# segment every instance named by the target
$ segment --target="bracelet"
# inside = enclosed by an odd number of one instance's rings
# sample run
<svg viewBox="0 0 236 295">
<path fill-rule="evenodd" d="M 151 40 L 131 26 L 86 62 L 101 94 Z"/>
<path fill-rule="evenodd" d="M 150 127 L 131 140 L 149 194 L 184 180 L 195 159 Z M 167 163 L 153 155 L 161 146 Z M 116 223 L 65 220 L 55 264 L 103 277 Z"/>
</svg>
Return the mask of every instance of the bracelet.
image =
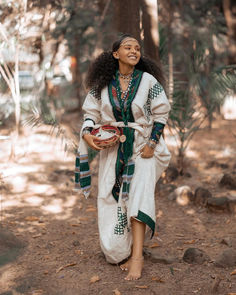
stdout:
<svg viewBox="0 0 236 295">
<path fill-rule="evenodd" d="M 155 148 L 157 144 L 157 143 L 152 140 L 149 140 L 147 143 L 147 144 L 150 148 L 155 149 Z"/>
<path fill-rule="evenodd" d="M 82 137 L 86 134 L 90 134 L 93 128 L 91 127 L 85 127 L 82 131 Z"/>
<path fill-rule="evenodd" d="M 159 142 L 159 138 L 154 138 L 150 137 L 149 140 L 150 141 L 152 141 L 156 143 L 157 145 Z"/>
</svg>

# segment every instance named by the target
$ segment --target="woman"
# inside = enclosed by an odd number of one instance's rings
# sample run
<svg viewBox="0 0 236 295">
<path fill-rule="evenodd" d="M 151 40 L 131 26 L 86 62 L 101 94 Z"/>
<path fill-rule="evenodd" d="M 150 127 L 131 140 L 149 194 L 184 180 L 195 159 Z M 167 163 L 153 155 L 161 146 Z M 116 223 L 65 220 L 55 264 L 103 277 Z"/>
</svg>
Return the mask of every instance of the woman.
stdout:
<svg viewBox="0 0 236 295">
<path fill-rule="evenodd" d="M 156 183 L 163 171 L 168 165 L 170 158 L 170 154 L 165 144 L 162 133 L 167 120 L 170 106 L 161 83 L 163 79 L 160 68 L 149 59 L 141 56 L 140 43 L 130 35 L 125 34 L 113 44 L 112 52 L 104 52 L 97 58 L 90 68 L 87 78 L 87 86 L 91 88 L 82 107 L 85 112 L 78 155 L 76 163 L 76 182 L 86 196 L 88 197 L 91 179 L 87 159 L 87 147 L 100 151 L 100 155 L 98 187 L 98 222 L 101 247 L 108 262 L 113 263 L 118 263 L 129 257 L 128 261 L 120 266 L 122 270 L 128 270 L 125 280 L 135 280 L 140 278 L 143 266 L 143 248 L 146 226 L 151 230 L 152 237 L 155 230 L 155 204 L 154 193 Z M 123 131 L 123 142 L 103 150 L 94 140 L 98 138 L 90 134 L 91 130 L 101 125 L 110 125 L 118 127 Z"/>
</svg>

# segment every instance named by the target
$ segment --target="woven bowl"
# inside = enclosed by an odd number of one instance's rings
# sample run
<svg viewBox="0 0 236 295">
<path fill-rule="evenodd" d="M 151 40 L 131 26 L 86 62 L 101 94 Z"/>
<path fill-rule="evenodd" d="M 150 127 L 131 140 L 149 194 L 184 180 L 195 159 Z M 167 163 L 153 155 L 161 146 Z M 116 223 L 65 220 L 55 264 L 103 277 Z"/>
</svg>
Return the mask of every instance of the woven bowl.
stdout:
<svg viewBox="0 0 236 295">
<path fill-rule="evenodd" d="M 100 127 L 91 131 L 91 135 L 93 135 L 99 138 L 99 140 L 94 139 L 94 142 L 97 146 L 105 148 L 112 146 L 119 142 L 119 139 L 121 134 L 120 130 L 116 127 L 108 125 L 104 125 Z"/>
</svg>

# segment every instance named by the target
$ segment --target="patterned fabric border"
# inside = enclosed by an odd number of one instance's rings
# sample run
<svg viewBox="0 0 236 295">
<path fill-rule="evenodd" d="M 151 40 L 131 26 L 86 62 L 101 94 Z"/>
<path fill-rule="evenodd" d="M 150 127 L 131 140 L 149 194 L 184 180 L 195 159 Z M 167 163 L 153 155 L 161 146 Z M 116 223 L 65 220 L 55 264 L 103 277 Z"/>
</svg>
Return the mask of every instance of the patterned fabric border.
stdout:
<svg viewBox="0 0 236 295">
<path fill-rule="evenodd" d="M 149 216 L 143 212 L 139 210 L 138 213 L 138 214 L 136 218 L 137 219 L 149 226 L 149 227 L 151 230 L 152 231 L 151 238 L 153 237 L 155 230 L 155 223 L 153 219 Z"/>
<path fill-rule="evenodd" d="M 115 226 L 114 230 L 114 234 L 119 235 L 124 235 L 124 231 L 128 224 L 127 218 L 127 214 L 125 211 L 123 214 L 122 209 L 119 205 L 117 208 L 117 219 L 118 223 Z M 129 231 L 128 227 L 127 230 Z"/>
<path fill-rule="evenodd" d="M 134 172 L 135 165 L 133 161 L 131 160 L 129 160 L 127 164 L 124 168 L 124 170 L 122 176 L 123 183 L 122 194 L 122 199 L 124 200 L 128 200 L 129 193 L 130 189 L 130 185 Z"/>
<path fill-rule="evenodd" d="M 89 93 L 97 99 L 100 100 L 101 98 L 101 93 L 99 93 L 97 87 L 94 87 L 90 89 Z"/>
<path fill-rule="evenodd" d="M 133 151 L 134 133 L 134 129 L 126 127 L 123 127 L 123 133 L 126 137 L 127 140 L 123 143 L 120 143 L 117 154 L 116 165 L 116 181 L 111 192 L 118 203 L 120 189 L 123 182 L 122 197 L 124 200 L 128 199 L 130 185 L 134 171 L 134 162 L 130 160 L 132 156 Z M 116 92 L 120 89 L 118 88 L 119 83 L 117 75 L 113 77 L 113 79 L 109 85 L 108 89 L 109 97 L 113 109 L 113 113 L 117 121 L 123 121 L 127 126 L 129 122 L 134 122 L 134 118 L 132 113 L 131 104 L 134 99 L 136 94 L 142 78 L 143 72 L 135 69 L 133 75 L 133 81 L 128 95 L 125 101 L 122 101 L 119 94 Z"/>
<path fill-rule="evenodd" d="M 165 125 L 165 124 L 160 123 L 158 122 L 154 122 L 153 125 L 152 131 L 151 133 L 150 140 L 152 140 L 156 142 L 157 143 L 158 143 L 161 135 L 162 135 Z"/>
<path fill-rule="evenodd" d="M 81 189 L 86 197 L 90 189 L 91 185 L 91 176 L 88 161 L 88 155 L 86 154 L 82 155 L 81 156 L 79 152 L 76 156 L 75 171 L 75 188 L 77 189 Z"/>
<path fill-rule="evenodd" d="M 158 81 L 153 87 L 149 89 L 149 93 L 148 97 L 152 99 L 154 99 L 163 91 L 164 91 L 163 87 L 162 86 Z"/>
</svg>

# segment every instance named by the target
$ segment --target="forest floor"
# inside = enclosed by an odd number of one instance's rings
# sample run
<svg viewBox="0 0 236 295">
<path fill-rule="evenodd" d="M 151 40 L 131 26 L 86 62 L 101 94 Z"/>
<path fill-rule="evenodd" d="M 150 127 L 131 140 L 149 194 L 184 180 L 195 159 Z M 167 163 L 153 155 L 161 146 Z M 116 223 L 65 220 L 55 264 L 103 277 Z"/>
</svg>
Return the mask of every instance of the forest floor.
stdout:
<svg viewBox="0 0 236 295">
<path fill-rule="evenodd" d="M 96 196 L 97 188 L 97 157 L 92 161 L 93 187 L 91 195 L 87 201 L 73 191 L 74 156 L 63 152 L 58 138 L 50 138 L 44 129 L 30 130 L 26 128 L 16 143 L 16 160 L 9 162 L 10 140 L 2 140 L 0 144 L 2 188 L 0 192 L 1 201 L 0 254 L 0 295 L 16 295 L 20 294 L 33 295 L 85 295 L 96 294 L 149 295 L 153 294 L 163 295 L 218 294 L 223 295 L 236 294 L 236 275 L 231 275 L 236 267 L 220 268 L 215 266 L 214 261 L 226 249 L 236 250 L 236 213 L 221 211 L 212 212 L 191 202 L 183 204 L 169 200 L 165 194 L 156 192 L 157 231 L 151 241 L 147 236 L 145 243 L 146 253 L 151 250 L 165 258 L 173 261 L 168 264 L 158 263 L 146 255 L 142 278 L 137 281 L 124 281 L 125 273 L 121 271 L 118 265 L 111 265 L 106 262 L 100 249 L 97 225 Z M 198 131 L 191 142 L 187 152 L 186 168 L 192 177 L 180 176 L 170 183 L 177 186 L 188 185 L 193 192 L 200 186 L 209 190 L 214 197 L 227 196 L 236 197 L 236 191 L 220 187 L 219 182 L 224 172 L 231 171 L 236 163 L 236 122 L 219 119 L 214 122 L 211 132 L 205 128 Z M 202 264 L 187 264 L 182 258 L 186 249 L 195 247 L 206 252 L 210 260 Z M 176 149 L 172 137 L 167 134 L 166 141 L 173 155 L 172 163 L 174 163 Z M 2 128 L 1 135 L 8 135 L 9 130 Z M 230 245 L 226 245 L 221 239 L 230 239 Z M 76 121 L 72 116 L 69 121 Z"/>
</svg>

